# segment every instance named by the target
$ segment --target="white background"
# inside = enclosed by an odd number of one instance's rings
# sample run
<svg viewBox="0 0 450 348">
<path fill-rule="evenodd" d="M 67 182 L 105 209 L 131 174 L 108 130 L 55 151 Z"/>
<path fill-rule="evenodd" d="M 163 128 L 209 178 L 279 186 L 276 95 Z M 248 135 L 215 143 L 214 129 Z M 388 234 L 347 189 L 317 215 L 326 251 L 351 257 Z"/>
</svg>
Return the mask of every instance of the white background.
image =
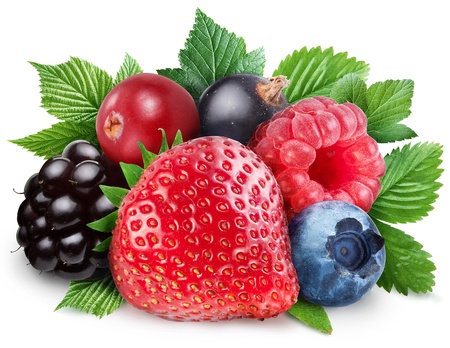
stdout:
<svg viewBox="0 0 450 348">
<path fill-rule="evenodd" d="M 433 211 L 421 222 L 400 227 L 423 245 L 437 267 L 436 284 L 432 293 L 406 296 L 376 288 L 364 299 L 350 307 L 327 309 L 334 330 L 331 336 L 321 334 L 286 315 L 262 322 L 245 319 L 218 323 L 176 323 L 163 320 L 125 305 L 111 315 L 102 319 L 70 309 L 54 310 L 67 291 L 67 283 L 38 273 L 28 265 L 22 250 L 16 251 L 16 212 L 23 197 L 14 193 L 14 189 L 20 191 L 27 178 L 41 167 L 42 160 L 6 140 L 20 138 L 48 127 L 56 120 L 40 107 L 39 80 L 36 70 L 28 63 L 57 64 L 65 62 L 72 56 L 84 59 L 115 75 L 126 53 L 135 58 L 147 73 L 161 68 L 178 67 L 178 51 L 182 48 L 195 19 L 195 11 L 198 7 L 217 23 L 245 39 L 248 52 L 264 45 L 267 59 L 265 74 L 269 76 L 285 56 L 304 46 L 325 48 L 333 46 L 336 52 L 347 51 L 349 55 L 370 64 L 369 84 L 388 79 L 411 79 L 415 81 L 412 115 L 404 122 L 419 133 L 418 141 L 438 142 L 444 145 L 443 168 L 449 168 L 448 127 L 444 123 L 449 117 L 449 84 L 448 33 L 450 29 L 444 1 L 289 1 L 257 2 L 228 0 L 224 1 L 92 1 L 19 1 L 3 1 L 0 7 L 0 115 L 2 120 L 0 130 L 2 224 L 0 236 L 1 278 L 1 347 L 10 342 L 24 346 L 30 344 L 50 347 L 101 346 L 129 346 L 150 347 L 160 345 L 190 347 L 239 345 L 256 347 L 293 345 L 316 347 L 354 345 L 365 347 L 400 346 L 447 346 L 450 281 L 448 207 L 450 203 L 448 171 L 439 180 L 444 183 Z"/>
</svg>

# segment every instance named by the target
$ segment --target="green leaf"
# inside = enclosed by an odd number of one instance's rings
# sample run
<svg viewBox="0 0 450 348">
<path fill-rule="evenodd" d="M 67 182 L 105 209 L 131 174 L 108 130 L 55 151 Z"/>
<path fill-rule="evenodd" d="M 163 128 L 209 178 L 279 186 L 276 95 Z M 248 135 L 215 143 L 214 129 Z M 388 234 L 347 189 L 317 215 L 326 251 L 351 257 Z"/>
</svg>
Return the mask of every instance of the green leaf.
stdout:
<svg viewBox="0 0 450 348">
<path fill-rule="evenodd" d="M 99 185 L 100 188 L 104 194 L 108 199 L 115 207 L 119 208 L 120 205 L 123 199 L 129 191 L 129 189 L 122 188 L 120 187 L 116 187 L 104 185 Z"/>
<path fill-rule="evenodd" d="M 329 96 L 333 85 L 340 79 L 346 75 L 352 73 L 356 74 L 363 79 L 369 74 L 369 65 L 362 61 L 358 61 L 354 58 L 348 58 L 346 52 L 334 54 L 333 48 L 328 48 L 322 51 L 320 47 L 313 48 L 309 50 L 305 47 L 299 51 L 295 51 L 281 62 L 273 74 L 273 76 L 282 75 L 286 76 L 290 82 L 289 86 L 283 91 L 291 104 L 308 97 L 317 96 Z"/>
<path fill-rule="evenodd" d="M 184 142 L 183 141 L 181 130 L 179 130 L 177 131 L 171 146 L 172 148 Z"/>
<path fill-rule="evenodd" d="M 368 124 L 367 129 L 369 134 L 378 142 L 384 142 L 387 138 L 391 141 L 400 141 L 417 136 L 412 130 L 405 132 L 405 128 L 398 134 L 391 134 L 395 129 L 391 127 L 409 116 L 411 107 L 414 88 L 414 82 L 411 80 L 387 80 L 387 81 L 375 83 L 368 88 L 367 93 L 367 108 L 363 109 L 368 118 Z"/>
<path fill-rule="evenodd" d="M 161 154 L 169 150 L 169 147 L 165 130 L 161 128 L 159 129 L 162 133 L 162 138 L 161 145 L 159 150 L 159 154 Z"/>
<path fill-rule="evenodd" d="M 34 153 L 35 156 L 42 157 L 46 159 L 61 154 L 65 146 L 72 141 L 82 139 L 86 140 L 99 147 L 95 129 L 95 121 L 90 120 L 82 123 L 76 123 L 69 121 L 65 121 L 54 124 L 50 128 L 42 130 L 36 133 L 23 138 L 9 141 L 24 148 L 29 151 Z"/>
<path fill-rule="evenodd" d="M 332 88 L 330 92 L 330 97 L 336 101 L 341 104 L 347 102 L 355 104 L 363 110 L 367 110 L 367 101 L 366 97 L 367 87 L 366 82 L 355 73 L 350 73 L 338 80 Z"/>
<path fill-rule="evenodd" d="M 111 275 L 108 275 L 98 280 L 94 281 L 83 280 L 79 281 L 71 281 L 67 292 L 65 296 L 55 309 L 55 311 L 65 307 L 78 309 L 87 313 L 91 313 L 100 318 L 111 313 L 121 306 L 124 300 L 118 291 Z"/>
<path fill-rule="evenodd" d="M 95 119 L 99 108 L 104 98 L 113 86 L 112 77 L 103 70 L 84 60 L 78 58 L 72 57 L 68 62 L 56 65 L 46 65 L 30 62 L 37 70 L 40 77 L 41 100 L 42 106 L 50 114 L 61 120 L 67 120 L 75 122 L 82 122 Z"/>
<path fill-rule="evenodd" d="M 435 284 L 433 272 L 436 268 L 433 262 L 428 259 L 432 256 L 422 249 L 422 245 L 413 239 L 414 238 L 400 230 L 375 219 L 373 219 L 385 241 L 386 255 L 386 262 L 384 270 L 376 285 L 380 286 L 390 293 L 393 287 L 401 294 L 407 295 L 409 290 L 418 293 L 425 293 L 432 290 L 432 288 Z"/>
<path fill-rule="evenodd" d="M 355 74 L 348 74 L 335 83 L 329 95 L 339 103 L 350 102 L 356 104 L 364 111 L 368 118 L 368 134 L 372 136 L 378 143 L 385 143 L 399 141 L 413 138 L 418 135 L 411 129 L 405 125 L 397 123 L 409 116 L 414 83 L 410 80 L 399 80 L 395 81 L 391 80 L 376 83 L 367 88 L 365 81 Z"/>
<path fill-rule="evenodd" d="M 367 133 L 377 140 L 378 143 L 386 143 L 393 142 L 410 139 L 415 138 L 417 135 L 412 129 L 407 126 L 403 124 L 394 124 L 385 126 L 381 131 L 375 131 L 373 130 Z"/>
<path fill-rule="evenodd" d="M 86 225 L 90 228 L 100 232 L 110 232 L 114 229 L 118 216 L 118 212 L 119 211 L 115 210 L 114 211 L 100 219 L 89 223 Z"/>
<path fill-rule="evenodd" d="M 159 154 L 161 154 L 165 152 L 171 148 L 182 143 L 183 143 L 183 141 L 182 134 L 180 130 L 177 130 L 173 141 L 171 146 L 169 148 L 169 145 L 167 139 L 166 133 L 164 129 L 161 128 L 159 129 L 162 133 L 162 140 L 158 155 Z"/>
<path fill-rule="evenodd" d="M 154 153 L 147 150 L 143 144 L 140 141 L 138 145 L 139 145 L 141 152 L 142 155 L 144 168 L 147 168 L 153 161 L 157 156 L 158 155 Z"/>
<path fill-rule="evenodd" d="M 157 69 L 157 73 L 170 79 L 176 82 L 182 86 L 190 93 L 193 98 L 197 101 L 205 89 L 206 89 L 205 82 L 201 80 L 199 74 L 195 74 L 181 68 L 167 68 L 163 69 Z"/>
<path fill-rule="evenodd" d="M 242 60 L 238 62 L 238 66 L 233 73 L 243 73 L 243 72 L 257 75 L 262 76 L 264 72 L 264 67 L 266 62 L 265 57 L 265 51 L 263 47 L 261 47 L 254 50 L 243 56 Z"/>
<path fill-rule="evenodd" d="M 143 70 L 134 58 L 133 58 L 128 54 L 126 54 L 123 62 L 121 66 L 118 71 L 114 80 L 114 85 L 115 85 L 127 78 L 133 75 L 142 73 L 144 71 Z"/>
<path fill-rule="evenodd" d="M 129 164 L 121 162 L 120 165 L 121 168 L 126 180 L 129 187 L 132 187 L 136 185 L 136 184 L 139 180 L 144 170 L 143 168 L 138 165 L 134 164 Z"/>
<path fill-rule="evenodd" d="M 160 128 L 160 130 L 162 133 L 162 139 L 160 148 L 158 154 L 156 154 L 147 150 L 144 145 L 140 142 L 138 144 L 140 148 L 143 160 L 144 166 L 144 168 L 147 168 L 154 160 L 158 155 L 159 154 L 161 154 L 166 151 L 169 150 L 169 145 L 167 140 L 166 133 L 164 129 Z M 180 130 L 178 130 L 175 135 L 174 139 L 172 143 L 171 148 L 182 143 L 183 143 L 183 141 L 182 134 Z M 131 184 L 130 187 L 132 187 Z"/>
<path fill-rule="evenodd" d="M 112 236 L 109 236 L 109 237 L 102 241 L 102 242 L 92 249 L 94 251 L 102 252 L 108 250 L 112 239 Z"/>
<path fill-rule="evenodd" d="M 265 62 L 264 49 L 261 48 L 246 54 L 246 45 L 243 39 L 216 24 L 213 20 L 204 14 L 201 10 L 197 9 L 194 25 L 185 43 L 185 48 L 179 51 L 179 58 L 180 68 L 170 69 L 161 69 L 157 70 L 158 74 L 165 76 L 175 81 L 188 90 L 196 101 L 206 88 L 215 81 L 227 75 L 238 73 L 251 73 L 259 75 L 263 74 Z"/>
<path fill-rule="evenodd" d="M 416 222 L 429 214 L 427 213 L 433 209 L 432 205 L 438 197 L 437 190 L 443 185 L 437 181 L 444 170 L 439 167 L 442 162 L 441 157 L 443 152 L 442 145 L 435 143 L 419 143 L 412 146 L 408 143 L 400 149 L 398 147 L 385 157 L 386 169 L 386 173 L 382 180 L 382 188 L 380 193 L 373 205 L 370 211 L 370 215 L 376 219 L 392 223 L 399 223 Z"/>
<path fill-rule="evenodd" d="M 327 314 L 322 306 L 311 303 L 299 297 L 297 302 L 288 310 L 288 313 L 304 323 L 309 326 L 315 329 L 324 333 L 331 334 L 332 332 L 332 326 Z"/>
</svg>

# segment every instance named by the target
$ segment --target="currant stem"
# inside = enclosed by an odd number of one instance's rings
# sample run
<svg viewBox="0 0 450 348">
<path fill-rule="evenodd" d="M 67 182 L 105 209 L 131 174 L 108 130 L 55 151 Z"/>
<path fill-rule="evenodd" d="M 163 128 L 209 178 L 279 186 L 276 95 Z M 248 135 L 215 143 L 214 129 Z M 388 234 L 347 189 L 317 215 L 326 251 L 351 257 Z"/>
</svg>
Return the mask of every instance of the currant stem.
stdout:
<svg viewBox="0 0 450 348">
<path fill-rule="evenodd" d="M 281 94 L 283 89 L 289 85 L 289 80 L 284 75 L 280 75 L 275 77 L 270 77 L 267 79 L 271 82 L 267 83 L 258 83 L 256 89 L 259 96 L 268 104 L 274 106 L 281 106 L 282 102 Z"/>
</svg>

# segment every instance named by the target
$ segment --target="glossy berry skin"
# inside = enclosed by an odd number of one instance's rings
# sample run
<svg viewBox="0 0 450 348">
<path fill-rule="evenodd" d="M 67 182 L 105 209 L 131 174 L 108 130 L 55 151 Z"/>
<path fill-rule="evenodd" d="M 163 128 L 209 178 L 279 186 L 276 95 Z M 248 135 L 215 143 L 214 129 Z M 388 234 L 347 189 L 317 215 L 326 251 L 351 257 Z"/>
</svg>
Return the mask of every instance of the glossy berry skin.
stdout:
<svg viewBox="0 0 450 348">
<path fill-rule="evenodd" d="M 119 209 L 119 216 L 110 246 L 110 268 L 118 290 L 127 301 L 135 307 L 166 319 L 177 321 L 216 321 L 237 318 L 272 318 L 287 310 L 296 302 L 298 293 L 298 280 L 291 260 L 287 226 L 281 195 L 277 184 L 267 166 L 252 152 L 235 140 L 218 136 L 198 138 L 181 144 L 162 154 L 146 169 L 139 181 L 125 197 Z"/>
<path fill-rule="evenodd" d="M 45 161 L 38 173 L 31 175 L 24 186 L 24 199 L 17 212 L 18 229 L 16 235 L 17 242 L 22 247 L 31 266 L 40 271 L 51 272 L 60 278 L 72 280 L 97 279 L 109 273 L 108 255 L 107 251 L 95 251 L 91 250 L 112 234 L 90 229 L 86 224 L 99 219 L 116 209 L 106 198 L 98 186 L 104 184 L 125 187 L 126 183 L 120 168 L 113 166 L 105 156 L 101 154 L 95 146 L 85 140 L 76 140 L 67 145 L 61 155 L 55 156 Z"/>
<path fill-rule="evenodd" d="M 270 80 L 260 76 L 251 74 L 232 74 L 224 77 L 218 80 L 208 87 L 202 94 L 197 104 L 200 120 L 200 135 L 204 136 L 211 135 L 219 135 L 228 137 L 237 140 L 246 145 L 250 139 L 256 127 L 261 123 L 268 120 L 277 112 L 285 108 L 290 104 L 282 92 L 282 89 L 287 86 L 287 81 L 281 76 Z"/>
<path fill-rule="evenodd" d="M 138 142 L 142 142 L 146 149 L 157 154 L 162 141 L 161 128 L 165 130 L 168 142 L 172 143 L 178 129 L 182 132 L 183 139 L 187 140 L 199 136 L 199 119 L 197 109 L 194 101 L 190 94 L 180 85 L 166 77 L 151 73 L 141 73 L 129 77 L 118 83 L 105 97 L 100 107 L 96 120 L 96 132 L 99 143 L 106 156 L 116 165 L 120 162 L 142 165 L 142 157 Z"/>
<path fill-rule="evenodd" d="M 352 304 L 364 297 L 374 286 L 384 270 L 386 254 L 384 242 L 376 226 L 369 216 L 360 208 L 348 202 L 330 200 L 313 204 L 303 210 L 292 219 L 289 224 L 289 232 L 292 245 L 292 260 L 297 271 L 300 287 L 300 296 L 313 303 L 321 305 L 338 307 Z"/>
<path fill-rule="evenodd" d="M 386 168 L 384 160 L 379 150 L 377 142 L 367 134 L 367 117 L 359 107 L 351 103 L 339 104 L 329 97 L 315 97 L 303 100 L 274 115 L 272 119 L 258 126 L 249 144 L 250 148 L 258 154 L 273 171 L 281 187 L 289 220 L 290 218 L 311 204 L 325 200 L 342 200 L 356 205 L 368 212 L 379 193 L 381 188 L 380 178 L 384 175 Z"/>
</svg>

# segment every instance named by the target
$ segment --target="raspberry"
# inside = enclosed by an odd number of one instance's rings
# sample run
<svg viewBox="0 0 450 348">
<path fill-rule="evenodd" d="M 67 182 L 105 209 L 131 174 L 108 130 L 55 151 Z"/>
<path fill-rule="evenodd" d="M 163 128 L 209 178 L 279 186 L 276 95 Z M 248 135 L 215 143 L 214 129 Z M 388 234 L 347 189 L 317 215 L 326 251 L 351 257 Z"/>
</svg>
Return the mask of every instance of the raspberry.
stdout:
<svg viewBox="0 0 450 348">
<path fill-rule="evenodd" d="M 272 170 L 280 186 L 285 202 L 286 213 L 289 219 L 311 204 L 325 200 L 342 200 L 356 205 L 368 213 L 381 188 L 380 178 L 385 174 L 385 163 L 375 140 L 367 134 L 367 117 L 359 107 L 351 103 L 339 104 L 331 98 L 323 97 L 313 97 L 301 101 L 277 113 L 271 120 L 264 122 L 258 126 L 248 145 L 253 151 L 257 153 Z"/>
</svg>

